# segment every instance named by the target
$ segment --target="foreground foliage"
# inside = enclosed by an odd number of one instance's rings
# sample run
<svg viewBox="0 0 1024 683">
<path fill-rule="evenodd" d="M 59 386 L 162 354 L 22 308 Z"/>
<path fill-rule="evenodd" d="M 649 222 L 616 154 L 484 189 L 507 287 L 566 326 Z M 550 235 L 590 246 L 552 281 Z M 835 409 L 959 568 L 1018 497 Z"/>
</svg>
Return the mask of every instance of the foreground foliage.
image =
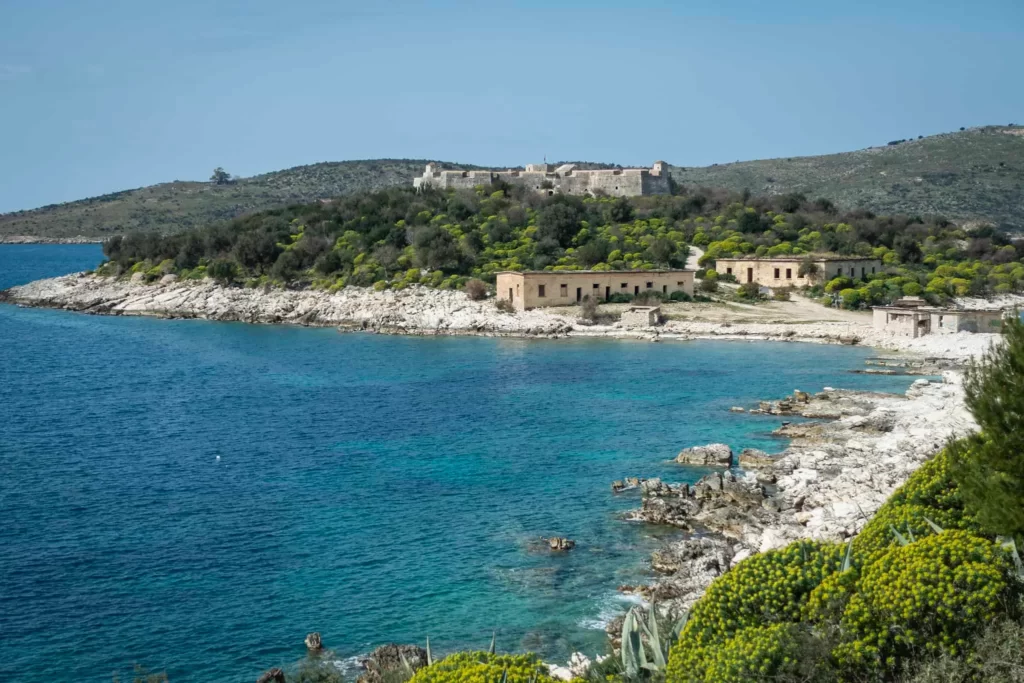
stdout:
<svg viewBox="0 0 1024 683">
<path fill-rule="evenodd" d="M 485 652 L 464 652 L 447 656 L 443 659 L 417 671 L 411 679 L 412 683 L 552 683 L 546 667 L 535 654 L 513 655 L 501 655 Z"/>
</svg>

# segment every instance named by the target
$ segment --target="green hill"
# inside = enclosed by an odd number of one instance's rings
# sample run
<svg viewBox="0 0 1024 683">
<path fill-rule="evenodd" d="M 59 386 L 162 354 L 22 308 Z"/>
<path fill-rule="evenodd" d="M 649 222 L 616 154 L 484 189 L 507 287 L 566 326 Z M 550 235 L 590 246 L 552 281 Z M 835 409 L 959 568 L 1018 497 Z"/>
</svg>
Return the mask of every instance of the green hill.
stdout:
<svg viewBox="0 0 1024 683">
<path fill-rule="evenodd" d="M 413 176 L 422 174 L 426 160 L 382 159 L 318 163 L 236 180 L 228 184 L 217 185 L 209 182 L 177 181 L 109 194 L 92 198 L 0 215 L 0 238 L 15 236 L 66 238 L 81 236 L 100 238 L 136 230 L 166 233 L 176 232 L 253 212 L 293 203 L 304 203 L 363 191 L 410 184 Z M 477 168 L 460 164 L 459 168 Z"/>
<path fill-rule="evenodd" d="M 844 209 L 865 208 L 882 214 L 939 214 L 954 220 L 989 222 L 1015 230 L 1024 230 L 1024 128 L 992 126 L 933 136 L 859 151 L 822 156 L 740 162 L 700 168 L 672 167 L 673 176 L 681 185 L 717 187 L 760 194 L 805 193 L 809 198 L 826 197 Z M 170 233 L 269 208 L 387 187 L 409 185 L 427 161 L 389 159 L 319 163 L 237 180 L 229 184 L 176 181 L 93 198 L 0 215 L 0 238 L 22 235 L 44 238 L 103 237 L 135 230 Z"/>
<path fill-rule="evenodd" d="M 809 198 L 826 197 L 843 209 L 865 208 L 883 214 L 937 214 L 956 221 L 984 221 L 1016 230 L 1024 229 L 1024 127 L 990 126 L 928 137 L 852 152 L 820 156 L 748 161 L 697 168 L 672 168 L 673 177 L 681 184 L 724 188 L 736 191 L 748 189 L 755 194 L 779 194 L 803 191 Z"/>
</svg>

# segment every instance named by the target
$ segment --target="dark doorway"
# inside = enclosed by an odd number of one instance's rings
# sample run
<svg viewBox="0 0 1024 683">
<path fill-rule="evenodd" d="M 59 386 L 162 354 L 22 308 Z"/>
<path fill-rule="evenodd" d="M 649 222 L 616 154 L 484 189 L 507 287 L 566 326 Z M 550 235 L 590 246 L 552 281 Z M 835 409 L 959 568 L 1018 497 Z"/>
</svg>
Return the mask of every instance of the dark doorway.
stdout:
<svg viewBox="0 0 1024 683">
<path fill-rule="evenodd" d="M 576 302 L 580 302 L 582 298 L 582 288 L 577 286 L 576 291 Z"/>
<path fill-rule="evenodd" d="M 513 292 L 512 288 L 509 288 L 508 293 L 508 298 L 511 303 L 513 300 Z"/>
<path fill-rule="evenodd" d="M 638 295 L 640 290 L 639 284 L 634 287 L 634 295 Z"/>
<path fill-rule="evenodd" d="M 753 268 L 748 268 L 747 271 L 747 281 L 748 283 L 753 282 Z"/>
<path fill-rule="evenodd" d="M 611 299 L 610 298 L 610 286 L 606 286 L 605 289 L 605 300 Z"/>
</svg>

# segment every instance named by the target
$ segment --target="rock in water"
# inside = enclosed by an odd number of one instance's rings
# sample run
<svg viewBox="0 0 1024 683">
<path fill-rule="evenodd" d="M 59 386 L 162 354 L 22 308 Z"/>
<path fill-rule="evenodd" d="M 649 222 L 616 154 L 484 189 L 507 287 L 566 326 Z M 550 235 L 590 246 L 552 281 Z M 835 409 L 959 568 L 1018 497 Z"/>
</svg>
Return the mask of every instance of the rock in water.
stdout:
<svg viewBox="0 0 1024 683">
<path fill-rule="evenodd" d="M 676 463 L 707 466 L 731 467 L 733 459 L 733 454 L 731 449 L 728 445 L 717 443 L 682 449 L 675 459 Z"/>
<path fill-rule="evenodd" d="M 553 538 L 547 539 L 550 549 L 554 551 L 566 551 L 574 549 L 576 544 L 573 540 L 563 537 L 551 537 Z"/>
<path fill-rule="evenodd" d="M 318 652 L 322 650 L 322 642 L 320 634 L 318 632 L 314 632 L 307 635 L 304 642 L 308 650 L 312 652 Z"/>
<path fill-rule="evenodd" d="M 286 683 L 285 675 L 282 669 L 278 668 L 273 668 L 263 673 L 257 680 L 257 683 Z"/>
<path fill-rule="evenodd" d="M 383 683 L 386 680 L 395 678 L 389 674 L 404 671 L 407 667 L 414 672 L 427 665 L 427 655 L 426 650 L 416 645 L 404 644 L 387 644 L 377 648 L 365 659 L 360 662 L 365 672 L 357 678 L 357 683 Z"/>
</svg>

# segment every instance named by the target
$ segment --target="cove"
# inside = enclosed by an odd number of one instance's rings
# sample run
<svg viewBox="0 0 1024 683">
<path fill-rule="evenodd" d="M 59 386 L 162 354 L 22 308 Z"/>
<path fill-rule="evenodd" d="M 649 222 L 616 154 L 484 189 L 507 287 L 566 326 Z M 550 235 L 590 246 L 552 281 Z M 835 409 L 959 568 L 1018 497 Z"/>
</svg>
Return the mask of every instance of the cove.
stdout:
<svg viewBox="0 0 1024 683">
<path fill-rule="evenodd" d="M 715 441 L 774 450 L 783 446 L 768 435 L 780 418 L 730 414 L 727 408 L 826 385 L 903 392 L 912 378 L 846 374 L 874 352 L 864 348 L 772 343 L 689 342 L 656 344 L 616 340 L 544 340 L 388 337 L 289 327 L 93 316 L 0 305 L 0 545 L 0 660 L 9 677 L 24 681 L 105 680 L 138 662 L 180 681 L 252 681 L 261 670 L 302 657 L 302 636 L 317 629 L 342 659 L 387 642 L 430 642 L 439 650 L 487 645 L 495 629 L 500 650 L 533 649 L 553 661 L 576 649 L 601 651 L 604 621 L 625 608 L 615 588 L 643 577 L 645 559 L 664 531 L 621 521 L 620 514 L 639 503 L 631 494 L 613 496 L 609 483 L 628 475 L 694 482 L 705 471 L 664 462 L 685 446 Z M 3 285 L 95 266 L 98 247 L 0 247 Z M 579 543 L 572 553 L 556 555 L 537 549 L 536 538 L 555 533 Z"/>
</svg>

